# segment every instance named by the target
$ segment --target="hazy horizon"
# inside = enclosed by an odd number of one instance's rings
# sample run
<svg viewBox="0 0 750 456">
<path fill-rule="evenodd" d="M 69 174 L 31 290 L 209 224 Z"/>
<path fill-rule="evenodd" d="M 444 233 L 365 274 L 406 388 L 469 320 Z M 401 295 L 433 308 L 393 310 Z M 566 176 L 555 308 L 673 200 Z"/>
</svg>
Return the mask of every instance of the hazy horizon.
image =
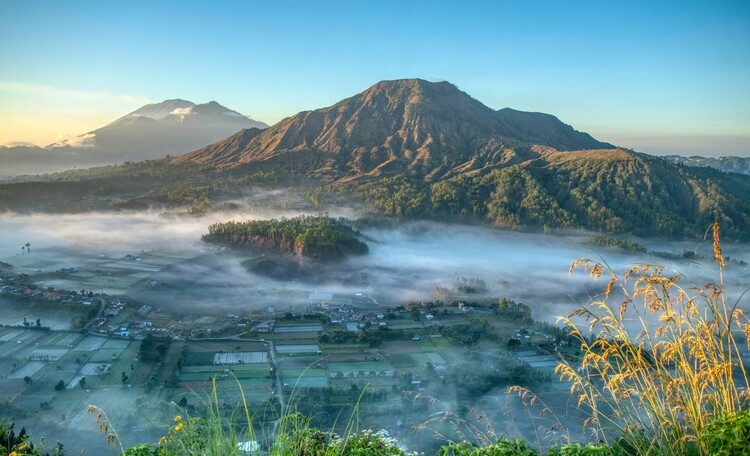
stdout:
<svg viewBox="0 0 750 456">
<path fill-rule="evenodd" d="M 640 137 L 632 137 L 616 132 L 604 136 L 593 134 L 595 138 L 621 147 L 659 156 L 667 155 L 698 156 L 710 157 L 729 156 L 750 157 L 750 136 L 712 136 L 690 135 L 680 136 L 675 133 L 646 134 Z M 47 140 L 43 142 L 36 142 L 24 140 L 11 140 L 0 143 L 0 147 L 16 147 L 20 146 L 45 148 L 64 141 L 68 141 L 102 127 L 103 127 L 133 111 L 121 113 L 115 117 L 101 124 L 73 134 L 60 134 L 52 140 Z M 157 104 L 167 100 L 156 101 L 145 100 L 144 105 L 138 106 L 132 110 L 151 104 Z M 591 132 L 572 124 L 574 128 L 591 134 Z M 264 120 L 247 115 L 251 120 L 264 122 Z M 680 142 L 690 140 L 683 148 L 679 146 Z M 215 100 L 195 102 L 201 104 Z M 298 114 L 294 112 L 283 118 Z M 233 109 L 220 101 L 223 106 Z M 0 92 L 3 85 L 0 81 Z M 274 122 L 268 125 L 273 126 Z"/>
</svg>

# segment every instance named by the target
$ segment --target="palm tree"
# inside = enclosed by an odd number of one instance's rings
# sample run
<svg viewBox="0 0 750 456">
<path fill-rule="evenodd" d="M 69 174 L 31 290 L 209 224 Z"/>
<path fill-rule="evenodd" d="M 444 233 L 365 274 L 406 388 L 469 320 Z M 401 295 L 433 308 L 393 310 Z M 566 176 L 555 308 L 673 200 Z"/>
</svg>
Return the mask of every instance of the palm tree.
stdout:
<svg viewBox="0 0 750 456">
<path fill-rule="evenodd" d="M 25 245 L 27 252 L 28 253 L 30 253 L 30 243 L 27 242 Z"/>
</svg>

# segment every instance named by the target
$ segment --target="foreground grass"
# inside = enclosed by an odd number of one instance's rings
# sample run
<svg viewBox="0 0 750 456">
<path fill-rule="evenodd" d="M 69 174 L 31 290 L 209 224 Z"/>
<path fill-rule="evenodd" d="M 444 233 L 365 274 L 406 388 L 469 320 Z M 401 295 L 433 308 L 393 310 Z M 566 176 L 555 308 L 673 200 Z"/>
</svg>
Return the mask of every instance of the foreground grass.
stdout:
<svg viewBox="0 0 750 456">
<path fill-rule="evenodd" d="M 713 225 L 714 259 L 718 266 L 718 281 L 702 285 L 690 283 L 686 277 L 657 265 L 646 264 L 632 267 L 621 278 L 604 263 L 582 259 L 573 263 L 571 269 L 582 268 L 595 279 L 607 278 L 606 290 L 601 298 L 592 301 L 562 320 L 581 344 L 583 359 L 580 367 L 562 363 L 557 370 L 562 377 L 573 382 L 572 393 L 578 395 L 578 404 L 590 412 L 586 423 L 600 440 L 612 443 L 630 454 L 663 454 L 668 455 L 715 454 L 717 433 L 721 427 L 734 427 L 740 422 L 732 418 L 746 416 L 748 404 L 748 376 L 742 357 L 750 347 L 750 323 L 737 303 L 727 303 L 723 278 L 725 263 L 719 240 L 719 225 Z M 750 449 L 750 433 L 738 436 Z M 586 337 L 581 319 L 594 336 Z"/>
</svg>

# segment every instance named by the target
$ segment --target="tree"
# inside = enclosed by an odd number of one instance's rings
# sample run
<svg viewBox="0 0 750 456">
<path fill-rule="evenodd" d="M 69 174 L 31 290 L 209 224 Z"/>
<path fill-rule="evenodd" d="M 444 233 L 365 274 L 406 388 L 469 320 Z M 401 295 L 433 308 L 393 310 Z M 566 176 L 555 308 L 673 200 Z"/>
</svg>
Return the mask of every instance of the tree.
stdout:
<svg viewBox="0 0 750 456">
<path fill-rule="evenodd" d="M 65 384 L 63 380 L 59 380 L 57 384 L 55 386 L 55 391 L 61 392 L 60 391 L 64 390 L 65 386 Z"/>
<path fill-rule="evenodd" d="M 24 380 L 25 384 L 30 385 L 32 382 L 33 381 L 31 377 L 29 376 L 25 376 L 23 380 Z"/>
<path fill-rule="evenodd" d="M 41 328 L 41 320 L 38 318 L 35 323 L 37 328 Z"/>
<path fill-rule="evenodd" d="M 62 443 L 58 441 L 54 446 L 52 456 L 64 456 L 65 452 L 64 447 Z"/>
<path fill-rule="evenodd" d="M 84 377 L 82 377 L 79 382 L 79 385 L 81 389 L 86 389 L 86 378 Z"/>
<path fill-rule="evenodd" d="M 188 405 L 188 401 L 186 397 L 182 397 L 178 403 L 178 406 L 184 409 Z"/>
<path fill-rule="evenodd" d="M 30 253 L 30 243 L 27 242 L 25 245 L 27 253 Z"/>
</svg>

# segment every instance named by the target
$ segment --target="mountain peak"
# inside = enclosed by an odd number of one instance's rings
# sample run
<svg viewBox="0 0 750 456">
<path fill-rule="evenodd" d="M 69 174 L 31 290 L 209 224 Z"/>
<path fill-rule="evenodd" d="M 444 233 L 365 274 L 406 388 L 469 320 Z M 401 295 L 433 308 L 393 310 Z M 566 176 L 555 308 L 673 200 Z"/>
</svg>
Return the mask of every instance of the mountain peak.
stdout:
<svg viewBox="0 0 750 456">
<path fill-rule="evenodd" d="M 211 115 L 229 115 L 245 117 L 245 116 L 224 106 L 219 103 L 215 101 L 209 101 L 208 103 L 200 104 L 193 106 L 191 111 L 196 114 Z"/>
<path fill-rule="evenodd" d="M 612 147 L 574 130 L 550 115 L 512 111 L 494 111 L 447 81 L 431 82 L 417 78 L 379 81 L 362 92 L 326 108 L 301 112 L 284 120 L 246 141 L 232 140 L 193 152 L 177 159 L 225 168 L 230 168 L 251 163 L 273 166 L 277 162 L 289 167 L 294 161 L 300 168 L 308 168 L 311 163 L 328 178 L 335 179 L 366 175 L 377 176 L 411 172 L 429 179 L 453 173 L 456 169 L 474 169 L 485 168 L 500 159 L 508 148 L 537 144 L 562 150 L 590 149 Z"/>
<path fill-rule="evenodd" d="M 190 101 L 181 99 L 169 99 L 158 103 L 154 103 L 146 105 L 130 113 L 122 118 L 121 119 L 132 117 L 147 117 L 156 120 L 161 120 L 172 114 L 177 110 L 186 110 L 194 107 L 196 104 Z"/>
<path fill-rule="evenodd" d="M 378 82 L 364 91 L 360 94 L 366 101 L 377 96 L 383 95 L 408 104 L 416 104 L 425 102 L 429 102 L 436 98 L 447 98 L 453 102 L 457 98 L 465 97 L 470 99 L 472 98 L 463 92 L 454 85 L 446 81 L 436 82 L 430 82 L 423 79 L 415 78 L 409 79 L 385 80 Z"/>
<path fill-rule="evenodd" d="M 434 87 L 452 88 L 453 89 L 458 90 L 456 86 L 446 81 L 431 82 L 420 78 L 405 78 L 407 79 L 382 80 L 376 83 L 366 90 L 365 91 L 399 88 L 400 89 L 408 89 L 413 90 Z"/>
</svg>

